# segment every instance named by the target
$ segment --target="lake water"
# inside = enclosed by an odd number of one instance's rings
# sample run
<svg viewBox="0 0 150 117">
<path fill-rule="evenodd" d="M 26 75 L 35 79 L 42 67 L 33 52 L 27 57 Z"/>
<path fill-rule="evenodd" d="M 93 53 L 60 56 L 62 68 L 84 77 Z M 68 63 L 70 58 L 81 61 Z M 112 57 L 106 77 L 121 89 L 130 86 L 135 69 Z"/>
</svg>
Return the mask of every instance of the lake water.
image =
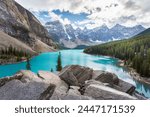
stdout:
<svg viewBox="0 0 150 117">
<path fill-rule="evenodd" d="M 83 53 L 83 50 L 63 50 L 59 52 L 61 52 L 62 64 L 63 67 L 67 65 L 80 65 L 89 67 L 94 69 L 95 70 L 102 70 L 114 73 L 121 79 L 132 84 L 136 86 L 136 90 L 140 93 L 141 93 L 147 97 L 150 97 L 150 86 L 134 81 L 128 73 L 121 67 L 117 66 L 118 61 L 117 59 L 104 56 L 96 56 L 90 55 Z M 31 67 L 32 71 L 36 73 L 40 70 L 49 71 L 51 71 L 51 69 L 56 70 L 57 58 L 59 53 L 57 52 L 53 52 L 49 53 L 43 53 L 31 59 L 30 64 L 31 62 Z M 20 63 L 5 65 L 0 65 L 0 78 L 13 75 L 18 71 L 26 69 L 26 62 L 22 62 Z"/>
</svg>

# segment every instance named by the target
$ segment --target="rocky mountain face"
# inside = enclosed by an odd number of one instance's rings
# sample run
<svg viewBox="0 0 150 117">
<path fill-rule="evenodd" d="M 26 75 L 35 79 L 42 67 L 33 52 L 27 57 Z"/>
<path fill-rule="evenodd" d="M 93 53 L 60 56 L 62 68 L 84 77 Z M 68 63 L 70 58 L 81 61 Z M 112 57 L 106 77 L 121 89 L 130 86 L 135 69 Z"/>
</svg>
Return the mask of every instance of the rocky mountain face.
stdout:
<svg viewBox="0 0 150 117">
<path fill-rule="evenodd" d="M 3 33 L 7 34 L 12 37 L 15 38 L 21 42 L 24 43 L 34 51 L 38 52 L 47 51 L 54 51 L 53 46 L 55 45 L 48 35 L 48 33 L 47 31 L 37 19 L 33 14 L 24 8 L 16 2 L 13 0 L 0 0 L 0 31 L 5 32 Z M 16 48 L 18 48 L 17 46 Z"/>
<path fill-rule="evenodd" d="M 81 45 L 87 45 L 87 46 L 96 44 L 103 43 L 110 41 L 125 39 L 127 39 L 136 35 L 145 30 L 145 29 L 143 26 L 139 25 L 132 27 L 126 27 L 118 24 L 111 28 L 109 28 L 105 25 L 100 26 L 102 27 L 93 28 L 95 29 L 90 29 L 84 28 L 83 30 L 79 28 L 75 29 L 73 28 L 71 24 L 65 25 L 58 21 L 53 21 L 55 22 L 47 22 L 45 25 L 51 37 L 56 39 L 59 43 L 66 47 L 71 48 Z"/>
<path fill-rule="evenodd" d="M 95 70 L 89 68 L 76 65 L 71 65 L 73 66 L 66 66 L 60 73 L 56 74 L 52 73 L 53 72 L 40 71 L 39 70 L 38 75 L 30 71 L 21 71 L 15 75 L 7 78 L 0 79 L 0 99 L 3 100 L 125 100 L 146 99 L 135 92 L 135 87 L 132 85 L 119 79 L 115 74 L 110 73 L 102 71 L 93 71 Z"/>
<path fill-rule="evenodd" d="M 87 46 L 92 45 L 90 44 L 92 43 L 87 40 L 83 40 L 79 39 L 77 35 L 78 35 L 77 29 L 76 31 L 72 26 L 73 25 L 66 25 L 64 26 L 61 22 L 57 21 L 53 21 L 55 22 L 47 22 L 45 25 L 45 26 L 49 33 L 49 36 L 53 38 L 54 40 L 55 38 L 54 42 L 55 41 L 59 44 L 60 44 L 65 47 L 68 48 L 74 48 L 78 46 L 79 45 L 85 45 Z"/>
</svg>

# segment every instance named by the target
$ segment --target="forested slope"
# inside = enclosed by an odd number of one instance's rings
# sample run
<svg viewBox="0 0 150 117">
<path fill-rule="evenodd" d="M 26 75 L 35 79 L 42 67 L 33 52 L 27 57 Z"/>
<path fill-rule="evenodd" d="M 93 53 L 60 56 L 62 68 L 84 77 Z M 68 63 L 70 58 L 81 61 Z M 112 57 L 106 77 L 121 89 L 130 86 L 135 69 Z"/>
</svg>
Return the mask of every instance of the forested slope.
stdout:
<svg viewBox="0 0 150 117">
<path fill-rule="evenodd" d="M 134 37 L 128 40 L 117 41 L 104 44 L 93 46 L 85 49 L 84 52 L 89 54 L 104 55 L 112 56 L 123 60 L 125 61 L 125 64 L 129 65 L 135 69 L 139 73 L 143 76 L 148 77 L 150 77 L 150 28 L 148 29 Z"/>
</svg>

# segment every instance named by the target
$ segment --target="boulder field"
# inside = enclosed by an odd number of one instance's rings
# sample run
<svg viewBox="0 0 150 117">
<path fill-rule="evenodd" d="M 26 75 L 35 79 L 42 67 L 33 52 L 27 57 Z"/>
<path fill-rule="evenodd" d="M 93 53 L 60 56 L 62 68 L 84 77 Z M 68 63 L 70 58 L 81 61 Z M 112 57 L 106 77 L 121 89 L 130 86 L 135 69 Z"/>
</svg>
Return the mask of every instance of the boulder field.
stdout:
<svg viewBox="0 0 150 117">
<path fill-rule="evenodd" d="M 76 65 L 72 65 L 70 66 L 66 66 L 63 70 L 56 74 L 51 72 L 45 71 L 40 71 L 36 74 L 32 72 L 27 70 L 23 70 L 19 72 L 13 76 L 0 79 L 0 100 L 129 100 L 144 99 L 146 98 L 136 95 L 135 97 L 135 86 L 119 79 L 115 74 L 110 73 L 102 71 L 96 71 L 87 67 L 80 66 Z"/>
</svg>

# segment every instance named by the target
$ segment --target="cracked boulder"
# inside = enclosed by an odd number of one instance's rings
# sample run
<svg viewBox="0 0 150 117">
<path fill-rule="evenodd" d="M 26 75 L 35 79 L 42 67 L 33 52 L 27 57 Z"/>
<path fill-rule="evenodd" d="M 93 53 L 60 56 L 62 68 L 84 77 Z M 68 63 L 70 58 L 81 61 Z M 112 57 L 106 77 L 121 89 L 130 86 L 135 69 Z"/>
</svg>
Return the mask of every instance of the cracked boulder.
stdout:
<svg viewBox="0 0 150 117">
<path fill-rule="evenodd" d="M 110 87 L 118 90 L 129 94 L 132 95 L 133 94 L 135 90 L 135 86 L 122 80 L 118 78 L 115 74 L 107 72 L 103 72 L 105 73 L 102 73 L 98 76 L 95 78 L 95 80 L 100 82 L 104 84 L 105 85 L 109 86 Z"/>
<path fill-rule="evenodd" d="M 89 85 L 86 89 L 84 95 L 90 97 L 94 98 L 92 99 L 101 100 L 133 100 L 137 99 L 133 97 L 128 94 L 117 90 L 103 85 L 98 85 L 92 84 L 94 85 Z"/>
<path fill-rule="evenodd" d="M 85 81 L 92 79 L 93 71 L 93 70 L 87 67 L 85 67 L 77 65 L 70 65 L 72 66 L 67 66 L 60 72 L 59 77 L 63 80 L 70 86 L 80 86 L 85 83 Z"/>
</svg>

